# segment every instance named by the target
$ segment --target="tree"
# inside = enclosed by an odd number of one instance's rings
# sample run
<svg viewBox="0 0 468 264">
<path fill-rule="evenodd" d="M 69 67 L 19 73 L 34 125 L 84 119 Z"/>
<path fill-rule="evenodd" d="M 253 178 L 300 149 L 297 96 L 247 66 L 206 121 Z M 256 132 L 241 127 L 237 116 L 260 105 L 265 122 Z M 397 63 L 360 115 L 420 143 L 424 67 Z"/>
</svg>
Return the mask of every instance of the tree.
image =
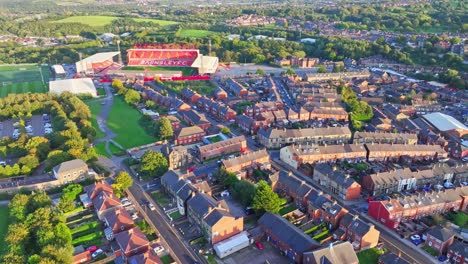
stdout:
<svg viewBox="0 0 468 264">
<path fill-rule="evenodd" d="M 250 206 L 252 203 L 253 199 L 255 195 L 255 186 L 251 183 L 247 181 L 242 180 L 235 183 L 232 189 L 232 193 L 235 199 L 245 206 Z"/>
<path fill-rule="evenodd" d="M 225 134 L 226 135 L 230 134 L 231 132 L 229 128 L 228 127 L 224 127 L 221 129 L 221 133 Z"/>
<path fill-rule="evenodd" d="M 266 72 L 262 69 L 260 68 L 256 70 L 256 74 L 260 75 L 264 75 L 265 73 Z"/>
<path fill-rule="evenodd" d="M 277 213 L 281 207 L 281 200 L 278 195 L 273 191 L 266 181 L 262 180 L 258 183 L 252 203 L 253 208 L 259 212 L 263 213 L 264 211 L 273 213 Z"/>
<path fill-rule="evenodd" d="M 317 72 L 320 73 L 327 73 L 328 71 L 325 66 L 322 65 L 321 64 L 318 68 Z"/>
<path fill-rule="evenodd" d="M 125 100 L 128 104 L 132 104 L 134 105 L 138 104 L 141 98 L 140 94 L 136 91 L 131 89 L 128 89 L 125 94 L 124 98 Z"/>
<path fill-rule="evenodd" d="M 229 188 L 233 187 L 238 181 L 239 181 L 234 173 L 226 171 L 225 169 L 219 169 L 214 175 L 215 178 L 222 184 L 226 187 Z"/>
<path fill-rule="evenodd" d="M 293 70 L 295 69 L 289 68 L 286 72 L 286 74 L 291 75 L 293 75 L 297 73 Z"/>
<path fill-rule="evenodd" d="M 13 221 L 22 221 L 25 219 L 28 212 L 27 209 L 27 205 L 29 201 L 29 197 L 27 195 L 23 194 L 16 194 L 10 202 L 8 206 L 9 206 L 9 214 Z"/>
<path fill-rule="evenodd" d="M 122 192 L 123 191 L 127 189 L 131 186 L 133 185 L 133 180 L 131 176 L 126 172 L 124 171 L 122 171 L 116 176 L 114 184 L 112 184 L 113 189 L 117 192 L 115 193 L 121 194 Z"/>
<path fill-rule="evenodd" d="M 168 162 L 164 156 L 160 153 L 152 151 L 153 150 L 148 150 L 143 156 L 141 159 L 142 166 L 140 171 L 145 175 L 149 177 L 161 176 L 162 175 L 168 170 Z"/>
<path fill-rule="evenodd" d="M 173 129 L 170 120 L 165 117 L 164 117 L 160 119 L 157 124 L 157 133 L 160 139 L 171 139 L 174 135 Z"/>
</svg>

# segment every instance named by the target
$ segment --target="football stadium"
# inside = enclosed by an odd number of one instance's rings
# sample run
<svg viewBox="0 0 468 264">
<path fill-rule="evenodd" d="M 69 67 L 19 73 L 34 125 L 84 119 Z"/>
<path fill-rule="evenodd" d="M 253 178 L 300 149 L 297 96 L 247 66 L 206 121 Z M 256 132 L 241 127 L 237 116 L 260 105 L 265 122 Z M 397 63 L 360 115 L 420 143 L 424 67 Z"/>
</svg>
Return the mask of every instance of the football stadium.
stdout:
<svg viewBox="0 0 468 264">
<path fill-rule="evenodd" d="M 151 80 L 158 77 L 162 80 L 180 80 L 185 79 L 189 80 L 202 79 L 207 79 L 212 74 L 216 72 L 219 62 L 217 57 L 202 55 L 198 49 L 191 45 L 165 44 L 135 44 L 132 48 L 127 50 L 127 66 L 114 61 L 120 52 L 110 52 L 98 53 L 77 62 L 76 63 L 77 73 L 82 76 L 115 77 L 138 78 L 143 78 L 146 80 Z"/>
</svg>

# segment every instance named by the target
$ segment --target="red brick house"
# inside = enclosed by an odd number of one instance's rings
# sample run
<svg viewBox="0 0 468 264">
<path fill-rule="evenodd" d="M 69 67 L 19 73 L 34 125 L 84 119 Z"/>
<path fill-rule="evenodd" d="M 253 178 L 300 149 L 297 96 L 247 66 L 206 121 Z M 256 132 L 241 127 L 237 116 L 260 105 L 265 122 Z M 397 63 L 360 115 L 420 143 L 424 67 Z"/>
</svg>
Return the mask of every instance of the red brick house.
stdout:
<svg viewBox="0 0 468 264">
<path fill-rule="evenodd" d="M 110 193 L 103 191 L 105 192 L 100 192 L 100 194 L 93 199 L 92 202 L 96 212 L 99 219 L 102 220 L 104 219 L 104 215 L 112 211 L 121 207 L 122 207 L 122 205 L 120 201 L 116 195 L 112 193 Z"/>
<path fill-rule="evenodd" d="M 152 250 L 149 250 L 145 252 L 144 253 L 133 256 L 134 257 L 129 258 L 128 263 L 131 264 L 161 264 L 163 263 L 156 253 Z"/>
<path fill-rule="evenodd" d="M 260 124 L 251 118 L 245 115 L 237 115 L 235 119 L 237 124 L 241 130 L 247 133 L 255 135 L 260 128 Z"/>
<path fill-rule="evenodd" d="M 328 224 L 328 226 L 331 230 L 337 228 L 339 224 L 341 219 L 348 211 L 334 201 L 331 200 L 331 197 L 315 190 L 311 190 L 313 191 L 308 195 L 307 200 L 307 211 L 310 219 L 315 221 L 320 220 Z"/>
<path fill-rule="evenodd" d="M 468 264 L 468 247 L 463 243 L 459 241 L 455 241 L 452 245 L 448 246 L 447 256 L 450 262 L 456 264 Z"/>
<path fill-rule="evenodd" d="M 107 227 L 111 229 L 113 234 L 116 234 L 123 231 L 130 229 L 134 227 L 134 222 L 131 217 L 127 210 L 123 208 L 120 208 L 116 210 L 105 215 L 104 220 L 106 224 Z"/>
<path fill-rule="evenodd" d="M 276 214 L 272 214 L 267 212 L 258 220 L 259 226 L 264 232 L 267 240 L 275 247 L 282 252 L 295 263 L 303 263 L 303 257 L 306 252 L 320 247 L 320 244 L 291 223 L 286 219 Z"/>
<path fill-rule="evenodd" d="M 303 208 L 307 207 L 307 198 L 313 189 L 311 186 L 304 181 L 297 178 L 293 176 L 291 172 L 280 171 L 271 175 L 269 178 L 272 188 L 275 192 L 282 193 L 292 198 L 296 205 Z"/>
<path fill-rule="evenodd" d="M 434 214 L 444 214 L 450 211 L 462 211 L 466 209 L 468 198 L 468 186 L 464 186 L 437 192 L 427 192 L 423 194 L 416 194 L 411 196 L 407 196 L 403 198 L 394 199 L 379 201 L 370 201 L 369 204 L 368 215 L 390 228 L 396 230 L 400 223 L 414 219 L 418 219 L 422 217 Z"/>
<path fill-rule="evenodd" d="M 216 157 L 219 157 L 234 153 L 240 153 L 245 152 L 247 148 L 247 144 L 245 136 L 241 136 L 206 145 L 200 146 L 198 150 L 200 161 L 202 161 Z"/>
<path fill-rule="evenodd" d="M 190 110 L 191 108 L 191 106 L 187 104 L 183 101 L 177 98 L 172 99 L 170 98 L 169 98 L 169 103 L 163 103 L 167 106 L 168 105 L 176 111 Z"/>
<path fill-rule="evenodd" d="M 92 185 L 85 187 L 85 191 L 87 194 L 90 200 L 92 200 L 98 196 L 101 192 L 113 193 L 113 190 L 111 186 L 105 181 L 101 181 Z"/>
<path fill-rule="evenodd" d="M 317 249 L 313 251 L 304 253 L 304 257 L 303 264 L 356 264 L 360 263 L 356 254 L 353 250 L 351 243 L 347 242 L 340 242 L 338 243 L 333 243 L 328 246 Z M 393 264 L 399 264 L 398 262 Z"/>
<path fill-rule="evenodd" d="M 437 227 L 432 229 L 427 232 L 427 238 L 424 244 L 429 246 L 435 250 L 441 255 L 447 253 L 448 247 L 453 244 L 454 240 L 454 233 L 449 229 L 444 227 L 438 226 Z"/>
<path fill-rule="evenodd" d="M 325 163 L 320 163 L 315 166 L 313 176 L 313 180 L 317 181 L 319 184 L 345 200 L 354 200 L 360 198 L 361 189 L 361 185 L 349 176 L 345 175 L 339 171 L 335 170 L 329 165 Z"/>
<path fill-rule="evenodd" d="M 150 243 L 143 232 L 137 227 L 121 232 L 115 235 L 115 240 L 123 253 L 127 258 L 138 254 L 146 252 L 150 247 Z"/>
<path fill-rule="evenodd" d="M 337 240 L 346 240 L 352 242 L 353 248 L 357 251 L 374 247 L 378 244 L 380 233 L 379 231 L 375 229 L 374 225 L 365 222 L 359 219 L 357 215 L 353 215 L 349 213 L 343 215 L 340 221 L 338 229 L 333 233 L 333 238 Z"/>
<path fill-rule="evenodd" d="M 191 104 L 196 104 L 201 97 L 202 96 L 188 87 L 185 87 L 181 92 L 182 99 L 187 102 Z"/>
<path fill-rule="evenodd" d="M 176 136 L 176 140 L 175 140 L 177 145 L 187 145 L 194 144 L 201 141 L 202 139 L 206 134 L 204 130 L 197 126 L 194 126 L 190 127 L 185 127 L 180 130 Z"/>
<path fill-rule="evenodd" d="M 172 115 L 169 115 L 165 117 L 170 121 L 173 131 L 177 131 L 181 129 L 181 124 L 180 120 L 176 117 Z"/>
<path fill-rule="evenodd" d="M 218 87 L 215 91 L 215 98 L 218 100 L 226 100 L 228 96 L 227 92 L 222 89 L 223 88 Z"/>
<path fill-rule="evenodd" d="M 215 244 L 239 233 L 243 231 L 243 217 L 234 217 L 230 212 L 230 210 L 225 200 L 217 201 L 207 194 L 203 193 L 197 192 L 187 202 L 187 214 L 190 222 L 198 226 L 211 244 Z"/>
</svg>

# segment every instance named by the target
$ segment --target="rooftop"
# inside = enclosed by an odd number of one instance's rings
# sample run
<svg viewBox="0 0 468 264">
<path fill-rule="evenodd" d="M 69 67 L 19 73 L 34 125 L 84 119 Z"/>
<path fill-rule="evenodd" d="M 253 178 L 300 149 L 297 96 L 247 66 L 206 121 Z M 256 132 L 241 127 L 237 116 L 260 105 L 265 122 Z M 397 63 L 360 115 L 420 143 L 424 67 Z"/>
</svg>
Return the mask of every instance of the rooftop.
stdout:
<svg viewBox="0 0 468 264">
<path fill-rule="evenodd" d="M 436 127 L 437 129 L 441 131 L 458 130 L 468 130 L 468 127 L 467 127 L 453 117 L 439 112 L 437 112 L 433 113 L 427 114 L 423 116 L 426 120 Z"/>
</svg>

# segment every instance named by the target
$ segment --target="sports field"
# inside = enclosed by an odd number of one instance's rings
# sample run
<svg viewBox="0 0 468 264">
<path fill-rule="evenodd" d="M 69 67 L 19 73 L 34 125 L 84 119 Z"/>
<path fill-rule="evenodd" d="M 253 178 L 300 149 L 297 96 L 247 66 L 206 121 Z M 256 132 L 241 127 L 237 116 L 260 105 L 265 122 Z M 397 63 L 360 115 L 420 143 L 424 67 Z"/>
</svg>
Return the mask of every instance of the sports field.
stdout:
<svg viewBox="0 0 468 264">
<path fill-rule="evenodd" d="M 200 38 L 208 36 L 213 34 L 217 34 L 217 32 L 210 31 L 206 30 L 188 29 L 182 29 L 180 35 L 180 37 L 195 37 Z"/>
<path fill-rule="evenodd" d="M 34 93 L 44 93 L 48 91 L 48 83 L 50 76 L 50 71 L 49 67 L 45 66 L 40 66 L 33 64 L 35 65 L 0 65 L 0 98 L 6 97 L 9 93 L 25 93 L 29 92 Z"/>
<path fill-rule="evenodd" d="M 52 21 L 50 22 L 55 23 L 80 23 L 85 24 L 91 26 L 104 26 L 109 24 L 114 20 L 118 18 L 119 17 L 111 16 L 72 16 L 60 20 Z M 135 18 L 129 17 L 131 18 L 138 22 L 153 22 L 158 24 L 162 26 L 166 26 L 175 24 L 179 23 L 175 21 L 161 20 L 145 18 Z"/>
</svg>

